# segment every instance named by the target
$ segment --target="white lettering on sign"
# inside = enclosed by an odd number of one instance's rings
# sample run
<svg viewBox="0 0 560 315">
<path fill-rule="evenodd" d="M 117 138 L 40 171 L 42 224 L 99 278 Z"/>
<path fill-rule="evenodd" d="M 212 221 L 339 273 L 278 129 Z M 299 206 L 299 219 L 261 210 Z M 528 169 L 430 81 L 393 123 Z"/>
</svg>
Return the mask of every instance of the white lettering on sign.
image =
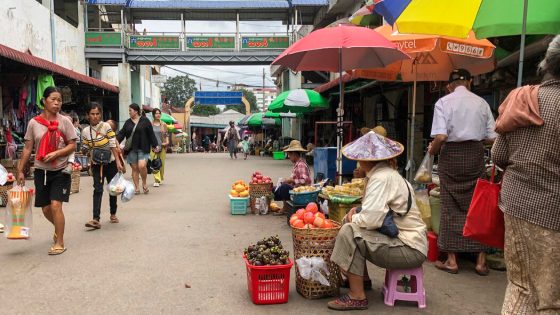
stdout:
<svg viewBox="0 0 560 315">
<path fill-rule="evenodd" d="M 453 42 L 448 42 L 446 47 L 447 51 L 465 55 L 475 56 L 482 57 L 484 54 L 484 48 L 482 48 L 466 44 L 455 43 Z"/>
<path fill-rule="evenodd" d="M 396 46 L 401 50 L 414 49 L 416 48 L 416 40 L 410 40 L 406 41 L 399 41 L 395 42 Z"/>
</svg>

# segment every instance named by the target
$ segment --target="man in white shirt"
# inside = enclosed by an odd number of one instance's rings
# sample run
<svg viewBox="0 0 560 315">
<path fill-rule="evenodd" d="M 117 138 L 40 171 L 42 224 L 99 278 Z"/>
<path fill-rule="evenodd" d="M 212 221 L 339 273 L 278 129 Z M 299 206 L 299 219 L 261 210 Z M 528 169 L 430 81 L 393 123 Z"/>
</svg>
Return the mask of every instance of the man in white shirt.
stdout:
<svg viewBox="0 0 560 315">
<path fill-rule="evenodd" d="M 462 232 L 476 182 L 484 173 L 484 144 L 491 144 L 497 136 L 494 131 L 495 121 L 489 105 L 485 100 L 470 91 L 472 81 L 470 73 L 463 69 L 452 70 L 447 88 L 451 93 L 439 100 L 435 105 L 431 135 L 434 139 L 428 150 L 432 155 L 440 154 L 438 168 L 441 185 L 441 212 L 440 233 L 438 237 L 438 246 L 441 251 L 449 253 L 446 262 L 436 262 L 436 267 L 451 273 L 458 273 L 458 266 L 455 253 L 462 252 L 479 252 L 475 271 L 480 275 L 488 275 L 488 268 L 486 262 L 485 252 L 488 248 L 476 241 L 463 237 Z"/>
</svg>

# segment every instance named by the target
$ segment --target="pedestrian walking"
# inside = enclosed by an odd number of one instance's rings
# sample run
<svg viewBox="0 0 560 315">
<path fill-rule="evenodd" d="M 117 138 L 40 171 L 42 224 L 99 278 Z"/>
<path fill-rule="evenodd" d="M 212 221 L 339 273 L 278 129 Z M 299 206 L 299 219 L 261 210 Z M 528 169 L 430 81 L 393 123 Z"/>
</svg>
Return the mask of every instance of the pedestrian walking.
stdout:
<svg viewBox="0 0 560 315">
<path fill-rule="evenodd" d="M 463 237 L 463 229 L 469 207 L 477 180 L 485 173 L 484 152 L 484 144 L 491 144 L 496 136 L 494 131 L 495 123 L 489 104 L 483 99 L 470 91 L 472 81 L 470 73 L 463 69 L 458 69 L 451 72 L 448 87 L 450 94 L 438 100 L 435 106 L 431 135 L 434 139 L 429 148 L 430 155 L 440 154 L 438 168 L 441 186 L 441 214 L 440 233 L 438 237 L 438 246 L 440 250 L 447 253 L 447 258 L 445 262 L 438 261 L 435 265 L 438 269 L 455 274 L 459 269 L 456 254 L 462 252 L 477 252 L 478 256 L 475 271 L 480 275 L 487 275 L 489 271 L 487 266 L 485 253 L 489 248 L 476 241 Z"/>
<path fill-rule="evenodd" d="M 116 174 L 123 171 L 124 166 L 119 158 L 118 160 L 119 151 L 116 140 L 116 135 L 109 124 L 102 121 L 102 106 L 98 103 L 93 102 L 89 106 L 87 113 L 89 124 L 82 132 L 82 144 L 91 160 L 91 170 L 93 177 L 93 218 L 85 224 L 86 227 L 94 229 L 100 229 L 101 205 L 102 202 L 104 179 L 109 183 Z M 117 196 L 109 196 L 110 212 L 110 223 L 120 223 L 116 215 L 117 211 Z"/>
<path fill-rule="evenodd" d="M 493 161 L 500 167 L 505 169 L 500 198 L 500 208 L 504 212 L 505 228 L 505 260 L 507 268 L 508 284 L 501 314 L 508 315 L 543 314 L 560 314 L 560 282 L 556 279 L 560 271 L 560 153 L 560 65 L 560 36 L 556 36 L 550 44 L 543 61 L 540 65 L 540 72 L 545 73 L 545 79 L 540 86 L 526 86 L 512 91 L 500 107 L 500 113 L 496 125 L 496 130 L 499 134 L 492 150 Z"/>
<path fill-rule="evenodd" d="M 241 144 L 242 144 L 242 148 L 244 155 L 244 160 L 247 160 L 248 155 L 250 150 L 249 145 L 249 137 L 247 136 L 245 136 Z"/>
<path fill-rule="evenodd" d="M 370 132 L 343 148 L 343 153 L 347 158 L 359 161 L 368 178 L 366 188 L 361 207 L 351 209 L 345 217 L 344 223 L 337 236 L 330 260 L 339 266 L 348 280 L 349 292 L 328 303 L 329 308 L 337 310 L 359 310 L 368 308 L 368 301 L 364 290 L 366 286 L 370 288 L 372 284 L 367 273 L 366 260 L 384 269 L 407 269 L 420 267 L 426 259 L 427 247 L 426 226 L 416 205 L 412 186 L 396 170 L 396 158 L 404 152 L 402 144 L 372 132 Z M 392 233 L 387 233 L 388 228 L 385 223 L 389 215 L 394 221 Z"/>
<path fill-rule="evenodd" d="M 225 140 L 227 142 L 227 146 L 230 157 L 232 160 L 235 156 L 235 159 L 237 159 L 237 146 L 240 140 L 240 137 L 239 132 L 236 127 L 234 121 L 230 121 L 229 123 L 229 127 L 226 131 Z"/>
<path fill-rule="evenodd" d="M 117 141 L 121 142 L 126 139 L 124 150 L 126 155 L 127 163 L 131 164 L 132 172 L 132 176 L 135 188 L 135 193 L 140 195 L 140 177 L 142 181 L 142 187 L 144 194 L 148 194 L 149 190 L 147 182 L 147 164 L 152 148 L 155 152 L 159 152 L 160 148 L 151 123 L 148 118 L 142 115 L 138 104 L 133 103 L 129 107 L 129 113 L 130 117 L 125 123 L 117 135 Z"/>
<path fill-rule="evenodd" d="M 151 159 L 159 158 L 161 161 L 161 165 L 160 170 L 153 173 L 154 181 L 153 187 L 158 187 L 163 183 L 164 177 L 164 173 L 166 154 L 166 149 L 169 143 L 168 131 L 166 124 L 161 122 L 161 110 L 156 108 L 152 112 L 153 119 L 152 124 L 153 131 L 158 142 L 158 146 L 162 149 L 159 152 L 151 151 L 150 155 Z"/>
<path fill-rule="evenodd" d="M 32 151 L 35 151 L 36 156 L 34 176 L 35 192 L 35 207 L 41 207 L 44 215 L 54 226 L 53 244 L 48 252 L 49 255 L 59 255 L 66 251 L 64 240 L 65 220 L 62 203 L 69 201 L 71 182 L 71 176 L 63 172 L 68 163 L 68 156 L 75 152 L 77 136 L 76 131 L 70 120 L 59 113 L 62 105 L 61 89 L 51 86 L 45 89 L 41 101 L 44 108 L 42 113 L 29 121 L 25 137 L 25 144 L 22 156 L 18 165 L 17 180 L 19 185 L 25 185 L 24 167 L 28 164 Z"/>
</svg>

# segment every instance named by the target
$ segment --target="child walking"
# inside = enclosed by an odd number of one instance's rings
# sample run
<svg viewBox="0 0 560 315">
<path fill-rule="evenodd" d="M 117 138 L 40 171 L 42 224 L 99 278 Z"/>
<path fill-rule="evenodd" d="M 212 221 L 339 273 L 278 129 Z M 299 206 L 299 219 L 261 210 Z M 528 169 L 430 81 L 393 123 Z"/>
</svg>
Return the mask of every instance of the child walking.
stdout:
<svg viewBox="0 0 560 315">
<path fill-rule="evenodd" d="M 244 154 L 244 160 L 246 160 L 248 156 L 249 152 L 249 145 L 248 136 L 245 136 L 242 142 L 242 146 Z"/>
</svg>

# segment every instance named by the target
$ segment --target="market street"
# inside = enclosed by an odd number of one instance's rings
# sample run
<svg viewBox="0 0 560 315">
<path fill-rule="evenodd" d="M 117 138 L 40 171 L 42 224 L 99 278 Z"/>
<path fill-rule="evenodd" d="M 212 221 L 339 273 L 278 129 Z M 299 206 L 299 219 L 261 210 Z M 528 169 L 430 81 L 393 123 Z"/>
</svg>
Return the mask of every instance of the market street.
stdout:
<svg viewBox="0 0 560 315">
<path fill-rule="evenodd" d="M 119 224 L 109 224 L 107 193 L 104 197 L 100 230 L 88 231 L 83 224 L 91 218 L 92 187 L 91 177 L 83 176 L 80 193 L 71 196 L 70 203 L 64 205 L 66 220 L 65 242 L 68 250 L 64 255 L 51 257 L 46 254 L 52 242 L 52 226 L 46 221 L 38 208 L 34 208 L 33 237 L 31 241 L 7 241 L 2 234 L 0 242 L 0 305 L 6 314 L 270 314 L 311 314 L 338 313 L 327 309 L 326 302 L 330 299 L 306 300 L 295 291 L 295 273 L 292 267 L 289 302 L 283 305 L 258 306 L 253 304 L 248 296 L 245 266 L 241 258 L 243 248 L 265 237 L 278 234 L 293 258 L 291 232 L 284 217 L 247 215 L 242 217 L 230 215 L 227 195 L 233 182 L 239 179 L 248 180 L 253 171 L 259 170 L 275 180 L 291 172 L 290 162 L 252 156 L 246 161 L 241 159 L 232 161 L 226 154 L 202 154 L 169 154 L 167 160 L 165 184 L 158 188 L 150 187 L 150 194 L 136 196 L 127 204 L 119 203 Z M 438 271 L 428 262 L 424 265 L 427 308 L 421 312 L 414 304 L 399 303 L 393 308 L 384 305 L 380 291 L 384 270 L 368 264 L 375 288 L 368 292 L 369 310 L 355 314 L 500 314 L 506 282 L 506 273 L 492 270 L 487 278 L 474 274 L 474 264 L 462 261 L 460 274 L 453 275 Z"/>
</svg>

